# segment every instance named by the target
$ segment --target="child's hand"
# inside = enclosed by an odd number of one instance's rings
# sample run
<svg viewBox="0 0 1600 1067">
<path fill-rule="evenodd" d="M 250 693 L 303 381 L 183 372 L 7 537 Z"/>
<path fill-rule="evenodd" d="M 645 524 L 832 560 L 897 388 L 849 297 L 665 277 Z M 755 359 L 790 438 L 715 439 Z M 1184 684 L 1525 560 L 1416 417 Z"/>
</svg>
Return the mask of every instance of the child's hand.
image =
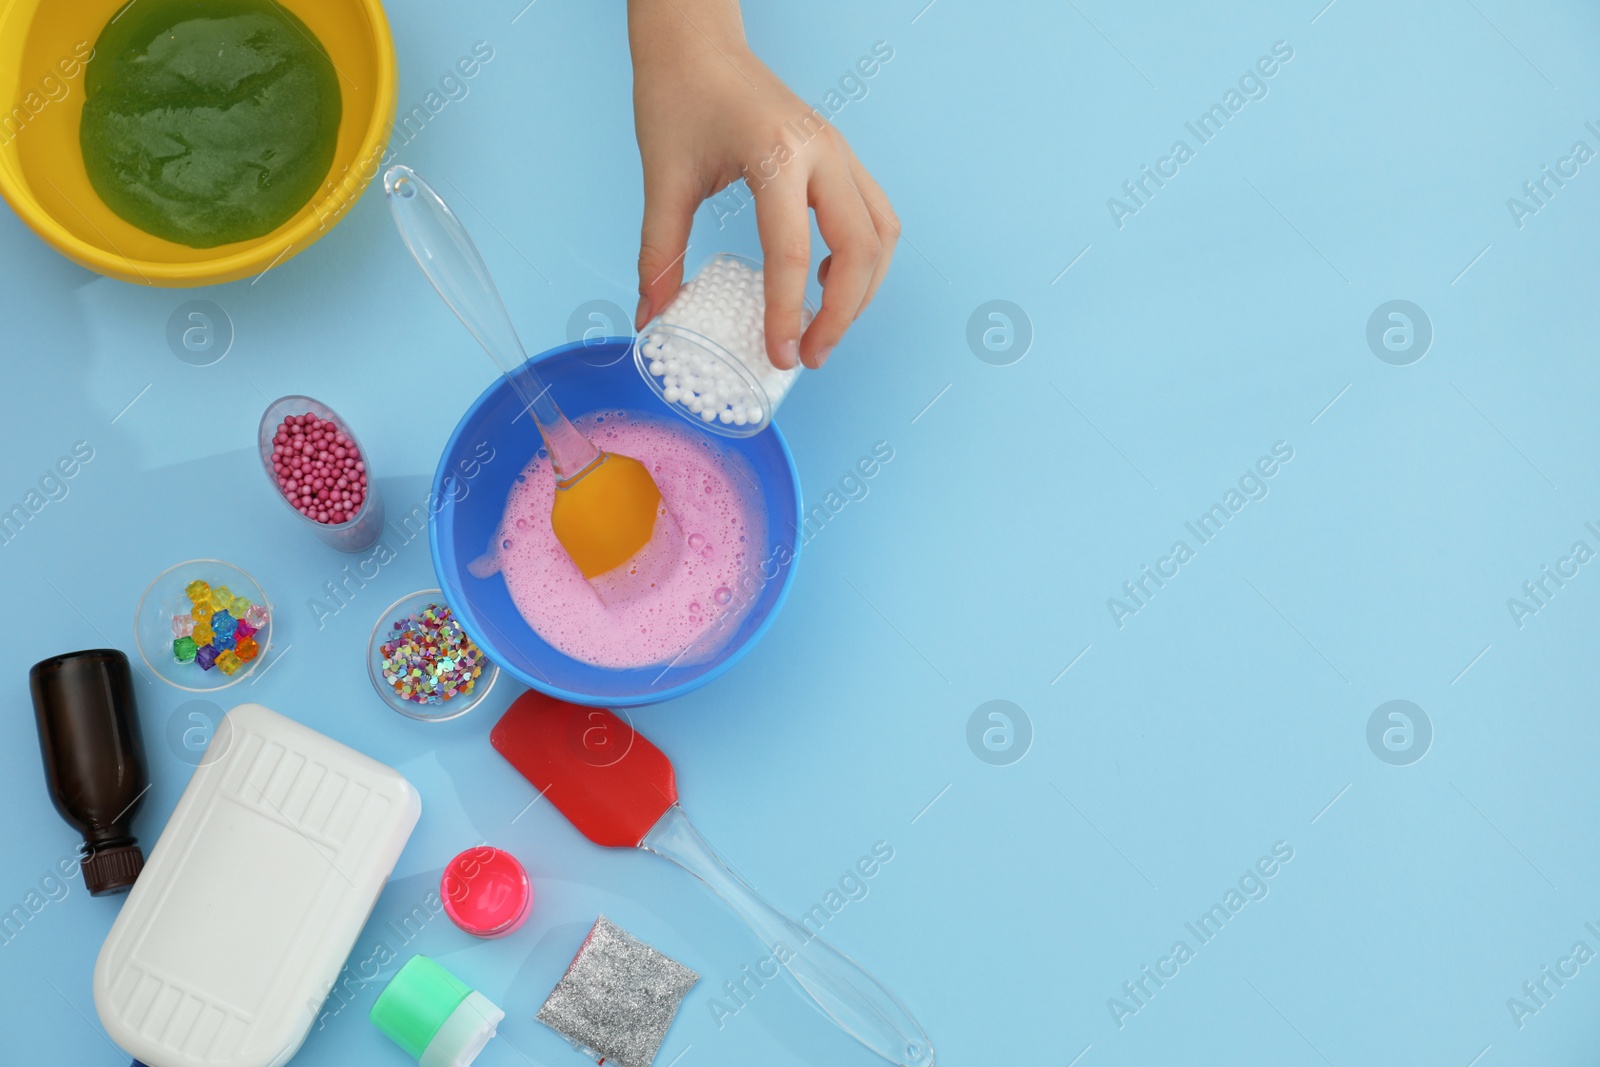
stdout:
<svg viewBox="0 0 1600 1067">
<path fill-rule="evenodd" d="M 820 367 L 876 291 L 889 264 L 901 226 L 882 190 L 857 160 L 843 137 L 783 84 L 746 46 L 736 0 L 630 0 L 630 37 L 634 59 L 636 128 L 644 171 L 645 199 L 639 267 L 641 299 L 636 317 L 636 329 L 665 308 L 680 285 L 693 213 L 706 198 L 743 177 L 755 196 L 757 224 L 764 253 L 767 354 L 776 367 Z M 831 252 L 818 269 L 824 297 L 820 311 L 802 337 L 799 320 L 810 260 L 808 207 L 814 209 L 821 233 Z"/>
</svg>

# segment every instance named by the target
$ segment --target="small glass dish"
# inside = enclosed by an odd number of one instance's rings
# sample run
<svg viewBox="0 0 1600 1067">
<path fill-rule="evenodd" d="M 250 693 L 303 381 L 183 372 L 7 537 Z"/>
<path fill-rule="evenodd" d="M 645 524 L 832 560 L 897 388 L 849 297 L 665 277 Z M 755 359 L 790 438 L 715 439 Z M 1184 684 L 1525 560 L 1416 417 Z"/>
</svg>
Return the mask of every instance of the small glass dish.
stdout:
<svg viewBox="0 0 1600 1067">
<path fill-rule="evenodd" d="M 800 367 L 778 371 L 766 355 L 761 263 L 733 253 L 716 253 L 683 284 L 667 308 L 641 330 L 633 341 L 636 368 L 658 398 L 675 412 L 705 430 L 729 437 L 750 437 L 766 429 L 800 373 Z M 808 299 L 803 302 L 800 328 L 803 333 L 817 311 Z"/>
<path fill-rule="evenodd" d="M 443 722 L 459 717 L 476 707 L 491 691 L 499 675 L 499 668 L 476 646 L 481 664 L 481 674 L 474 680 L 471 692 L 461 691 L 437 703 L 419 702 L 401 696 L 385 678 L 383 645 L 396 633 L 394 623 L 413 618 L 431 606 L 449 608 L 440 588 L 417 591 L 401 598 L 384 610 L 373 627 L 367 653 L 368 674 L 376 693 L 393 710 L 409 718 L 426 722 Z M 470 642 L 471 638 L 461 629 L 460 639 Z M 452 624 L 460 628 L 452 613 Z"/>
<path fill-rule="evenodd" d="M 189 692 L 212 692 L 235 685 L 253 673 L 269 651 L 274 611 L 260 585 L 244 570 L 217 559 L 197 559 L 180 563 L 162 572 L 148 585 L 137 606 L 135 622 L 136 645 L 143 661 L 157 676 L 175 687 Z M 230 675 L 218 667 L 203 669 L 196 661 L 180 662 L 174 656 L 174 642 L 179 638 L 172 621 L 180 615 L 192 615 L 193 604 L 185 589 L 195 580 L 203 581 L 214 590 L 221 586 L 267 610 L 267 618 L 251 636 L 260 651 L 255 657 L 244 662 Z"/>
<path fill-rule="evenodd" d="M 324 543 L 337 550 L 352 553 L 365 551 L 377 541 L 384 526 L 384 508 L 371 466 L 370 455 L 346 422 L 333 410 L 315 399 L 301 395 L 289 395 L 280 398 L 268 406 L 258 426 L 258 447 L 263 467 L 272 493 L 296 520 L 308 528 Z M 353 518 L 338 524 L 320 523 L 304 515 L 291 504 L 278 484 L 272 461 L 275 435 L 286 416 L 306 414 L 329 421 L 354 444 L 360 460 L 366 465 L 367 490 L 361 506 Z"/>
</svg>

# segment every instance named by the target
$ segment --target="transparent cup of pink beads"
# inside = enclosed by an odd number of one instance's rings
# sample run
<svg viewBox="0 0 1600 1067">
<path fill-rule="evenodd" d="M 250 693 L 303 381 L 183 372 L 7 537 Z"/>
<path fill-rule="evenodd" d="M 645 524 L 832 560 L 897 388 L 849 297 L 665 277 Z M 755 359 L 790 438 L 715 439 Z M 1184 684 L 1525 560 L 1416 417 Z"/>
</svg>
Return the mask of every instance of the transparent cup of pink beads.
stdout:
<svg viewBox="0 0 1600 1067">
<path fill-rule="evenodd" d="M 744 256 L 726 252 L 713 255 L 683 284 L 667 308 L 640 331 L 634 343 L 635 363 L 642 377 L 661 400 L 683 417 L 707 430 L 729 437 L 750 437 L 766 428 L 797 378 L 801 369 L 779 370 L 770 363 L 765 346 L 763 271 L 761 263 Z M 802 307 L 801 330 L 808 326 L 816 310 L 808 300 Z"/>
<path fill-rule="evenodd" d="M 370 457 L 346 422 L 333 410 L 315 399 L 301 395 L 287 395 L 273 402 L 265 411 L 258 428 L 258 444 L 263 467 L 273 494 L 290 513 L 324 543 L 336 550 L 353 553 L 365 551 L 377 541 L 384 524 L 384 507 L 368 461 Z M 337 430 L 352 442 L 359 458 L 366 466 L 367 483 L 365 496 L 355 515 L 346 521 L 338 523 L 320 522 L 300 512 L 288 499 L 279 486 L 273 464 L 275 434 L 287 416 L 310 414 L 333 423 Z"/>
</svg>

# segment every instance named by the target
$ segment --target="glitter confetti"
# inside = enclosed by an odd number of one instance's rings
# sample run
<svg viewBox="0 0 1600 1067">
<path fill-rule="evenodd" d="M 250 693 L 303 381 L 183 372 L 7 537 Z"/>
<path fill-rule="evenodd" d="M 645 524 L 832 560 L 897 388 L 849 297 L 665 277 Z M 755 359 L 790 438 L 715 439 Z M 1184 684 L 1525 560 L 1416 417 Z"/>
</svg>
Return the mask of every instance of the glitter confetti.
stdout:
<svg viewBox="0 0 1600 1067">
<path fill-rule="evenodd" d="M 447 605 L 434 603 L 394 621 L 380 649 L 382 677 L 400 699 L 419 704 L 439 705 L 457 696 L 471 694 L 483 670 L 484 657 L 480 649 L 466 634 Z"/>
<path fill-rule="evenodd" d="M 538 1020 L 598 1058 L 621 1067 L 650 1067 L 683 998 L 698 979 L 698 974 L 626 932 L 601 915 L 567 971 L 536 1015 Z"/>
</svg>

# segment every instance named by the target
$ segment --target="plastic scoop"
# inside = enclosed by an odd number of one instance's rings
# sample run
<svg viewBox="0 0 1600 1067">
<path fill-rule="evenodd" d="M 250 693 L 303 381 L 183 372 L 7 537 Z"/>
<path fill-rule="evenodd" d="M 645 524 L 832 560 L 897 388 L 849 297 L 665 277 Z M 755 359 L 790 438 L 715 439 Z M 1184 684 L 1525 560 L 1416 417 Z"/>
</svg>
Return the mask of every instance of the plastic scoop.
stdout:
<svg viewBox="0 0 1600 1067">
<path fill-rule="evenodd" d="M 491 731 L 491 744 L 592 842 L 612 847 L 639 847 L 677 863 L 717 893 L 763 941 L 819 1009 L 845 1031 L 887 1061 L 907 1067 L 932 1067 L 935 1053 L 924 1031 L 892 994 L 852 960 L 768 904 L 703 839 L 680 807 L 672 763 L 658 748 L 609 710 L 580 707 L 531 690 L 517 699 Z"/>
<path fill-rule="evenodd" d="M 385 173 L 384 184 L 393 218 L 408 248 L 438 293 L 493 359 L 534 420 L 548 450 L 558 487 L 551 515 L 553 531 L 567 553 L 604 600 L 613 604 L 649 587 L 676 559 L 682 536 L 647 468 L 636 459 L 599 450 L 566 418 L 528 359 L 487 267 L 463 225 L 435 190 L 405 165 L 395 165 Z"/>
</svg>

